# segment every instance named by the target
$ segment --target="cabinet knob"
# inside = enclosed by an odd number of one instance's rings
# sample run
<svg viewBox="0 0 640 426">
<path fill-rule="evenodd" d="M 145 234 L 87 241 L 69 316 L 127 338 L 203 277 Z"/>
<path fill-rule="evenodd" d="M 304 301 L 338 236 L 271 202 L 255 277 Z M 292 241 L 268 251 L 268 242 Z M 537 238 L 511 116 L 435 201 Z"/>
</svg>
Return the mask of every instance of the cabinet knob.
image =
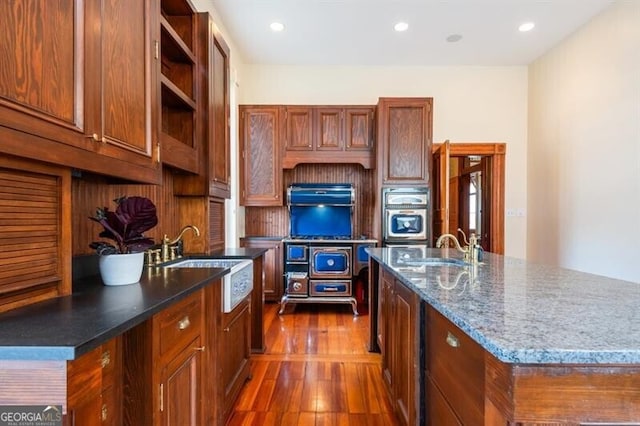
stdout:
<svg viewBox="0 0 640 426">
<path fill-rule="evenodd" d="M 90 135 L 85 136 L 88 138 L 92 139 L 97 142 L 100 142 L 101 140 L 101 139 L 97 133 L 94 133 Z"/>
<path fill-rule="evenodd" d="M 195 346 L 194 351 L 198 351 L 203 352 L 205 351 L 205 346 L 200 346 L 202 347 L 196 347 Z"/>
<path fill-rule="evenodd" d="M 107 420 L 108 416 L 108 408 L 106 404 L 103 404 L 101 408 L 101 418 L 103 422 Z"/>
<path fill-rule="evenodd" d="M 101 361 L 100 359 L 101 368 L 104 368 L 110 364 L 110 352 L 109 350 L 102 352 Z"/>
<path fill-rule="evenodd" d="M 190 320 L 188 316 L 187 316 L 178 322 L 178 328 L 179 330 L 183 330 L 187 329 L 190 325 Z"/>
<path fill-rule="evenodd" d="M 454 348 L 458 348 L 460 345 L 460 343 L 457 337 L 454 336 L 451 332 L 447 332 L 447 334 L 446 341 L 448 345 Z"/>
</svg>

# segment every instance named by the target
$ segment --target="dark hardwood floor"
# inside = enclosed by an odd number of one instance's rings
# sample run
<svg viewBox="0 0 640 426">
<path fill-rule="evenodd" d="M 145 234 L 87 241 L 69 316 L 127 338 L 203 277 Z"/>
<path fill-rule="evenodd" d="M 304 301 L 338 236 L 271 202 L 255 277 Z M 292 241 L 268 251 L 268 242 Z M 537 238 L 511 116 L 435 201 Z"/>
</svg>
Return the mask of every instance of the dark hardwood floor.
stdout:
<svg viewBox="0 0 640 426">
<path fill-rule="evenodd" d="M 385 393 L 381 372 L 380 354 L 368 353 L 368 314 L 354 317 L 349 305 L 308 305 L 288 306 L 284 315 L 278 315 L 279 304 L 267 304 L 264 313 L 266 353 L 252 356 L 251 366 L 252 379 L 248 381 L 237 400 L 228 426 L 247 425 L 342 425 L 391 426 L 399 424 L 393 414 Z"/>
</svg>

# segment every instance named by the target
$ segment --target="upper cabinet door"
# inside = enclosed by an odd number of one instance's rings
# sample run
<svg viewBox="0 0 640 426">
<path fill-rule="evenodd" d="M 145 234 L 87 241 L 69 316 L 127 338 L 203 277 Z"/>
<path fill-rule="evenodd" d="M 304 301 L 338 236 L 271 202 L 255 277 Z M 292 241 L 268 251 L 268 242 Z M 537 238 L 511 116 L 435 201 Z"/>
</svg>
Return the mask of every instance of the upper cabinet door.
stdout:
<svg viewBox="0 0 640 426">
<path fill-rule="evenodd" d="M 84 101 L 83 83 L 86 71 L 83 65 L 82 40 L 84 25 L 82 17 L 82 1 L 48 0 L 0 1 L 0 14 L 3 22 L 0 26 L 0 94 L 0 125 L 45 137 L 54 137 L 56 132 L 63 132 L 62 139 L 71 141 L 85 134 Z M 97 29 L 87 25 L 87 31 L 99 31 L 100 26 L 98 22 Z M 87 139 L 86 146 L 91 145 Z"/>
<path fill-rule="evenodd" d="M 89 131 L 100 134 L 104 146 L 99 153 L 146 164 L 158 147 L 152 142 L 158 138 L 151 116 L 157 90 L 153 85 L 151 58 L 151 17 L 155 11 L 151 10 L 151 0 L 102 0 L 100 44 L 88 52 L 88 60 L 93 59 L 96 73 L 87 74 L 87 86 L 100 84 L 92 90 L 101 95 L 94 98 L 99 107 L 95 108 L 95 104 L 87 112 Z M 95 15 L 87 20 L 88 25 L 99 16 Z M 92 3 L 99 3 L 88 1 L 87 8 Z M 95 58 L 91 54 L 100 56 Z"/>
<path fill-rule="evenodd" d="M 152 47 L 150 23 L 158 13 L 153 7 L 152 0 L 47 0 L 0 1 L 3 24 L 0 29 L 0 136 L 3 140 L 1 150 L 7 153 L 57 164 L 138 181 L 156 183 L 160 182 L 160 168 L 154 140 L 156 133 L 151 107 L 157 90 L 151 85 L 156 77 L 150 64 Z"/>
<path fill-rule="evenodd" d="M 280 146 L 281 124 L 281 108 L 276 106 L 240 106 L 240 150 L 242 157 L 240 163 L 241 193 L 240 204 L 247 206 L 279 206 L 283 205 L 282 171 L 280 161 L 282 155 Z"/>
<path fill-rule="evenodd" d="M 362 108 L 345 108 L 345 130 L 346 150 L 351 151 L 373 151 L 373 139 L 374 109 L 371 107 L 364 107 Z"/>
<path fill-rule="evenodd" d="M 287 106 L 285 112 L 286 131 L 285 142 L 285 150 L 290 151 L 288 150 L 297 151 L 295 150 L 309 151 L 313 149 L 313 143 L 312 108 L 308 107 L 293 107 Z"/>
<path fill-rule="evenodd" d="M 343 123 L 344 109 L 340 108 L 313 108 L 314 118 L 314 123 L 315 145 L 316 149 L 320 151 L 326 150 L 333 151 L 342 151 L 344 146 L 343 136 Z"/>
<path fill-rule="evenodd" d="M 230 198 L 230 134 L 229 119 L 230 103 L 229 96 L 230 80 L 229 76 L 230 64 L 230 50 L 222 36 L 217 31 L 213 37 L 212 56 L 212 76 L 210 76 L 213 92 L 211 96 L 212 101 L 210 105 L 213 109 L 212 138 L 209 142 L 212 148 L 210 154 L 211 188 L 210 195 L 217 195 L 226 198 Z"/>
<path fill-rule="evenodd" d="M 432 137 L 432 98 L 380 98 L 378 105 L 378 164 L 383 185 L 429 185 Z"/>
</svg>

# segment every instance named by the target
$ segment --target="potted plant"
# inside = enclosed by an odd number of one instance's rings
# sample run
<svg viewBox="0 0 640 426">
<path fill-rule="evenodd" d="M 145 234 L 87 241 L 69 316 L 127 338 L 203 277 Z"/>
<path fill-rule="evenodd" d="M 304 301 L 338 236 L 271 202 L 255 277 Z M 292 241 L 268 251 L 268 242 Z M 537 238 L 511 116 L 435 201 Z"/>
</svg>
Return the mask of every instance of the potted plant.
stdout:
<svg viewBox="0 0 640 426">
<path fill-rule="evenodd" d="M 100 238 L 113 241 L 94 241 L 90 245 L 100 257 L 99 262 L 100 274 L 105 285 L 120 285 L 131 284 L 139 282 L 142 272 L 144 263 L 144 251 L 155 243 L 153 239 L 145 237 L 143 233 L 153 228 L 158 222 L 156 207 L 152 201 L 147 198 L 137 196 L 129 197 L 125 196 L 114 200 L 117 206 L 115 211 L 111 211 L 108 207 L 97 208 L 95 217 L 88 218 L 102 225 L 104 229 L 99 235 Z"/>
</svg>

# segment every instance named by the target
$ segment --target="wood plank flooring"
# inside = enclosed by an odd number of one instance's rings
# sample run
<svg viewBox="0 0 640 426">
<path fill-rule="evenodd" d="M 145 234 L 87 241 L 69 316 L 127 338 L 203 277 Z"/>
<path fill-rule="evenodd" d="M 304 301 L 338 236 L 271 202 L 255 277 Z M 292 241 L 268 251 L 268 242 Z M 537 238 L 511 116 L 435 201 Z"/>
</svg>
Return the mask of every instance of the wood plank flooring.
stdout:
<svg viewBox="0 0 640 426">
<path fill-rule="evenodd" d="M 236 402 L 227 426 L 298 425 L 391 426 L 399 424 L 392 412 L 382 380 L 380 354 L 368 353 L 368 315 L 354 317 L 349 305 L 301 305 L 288 307 L 284 315 L 278 315 L 279 304 L 267 304 L 264 314 L 266 353 L 252 356 L 251 365 L 252 379 L 248 381 Z"/>
</svg>

